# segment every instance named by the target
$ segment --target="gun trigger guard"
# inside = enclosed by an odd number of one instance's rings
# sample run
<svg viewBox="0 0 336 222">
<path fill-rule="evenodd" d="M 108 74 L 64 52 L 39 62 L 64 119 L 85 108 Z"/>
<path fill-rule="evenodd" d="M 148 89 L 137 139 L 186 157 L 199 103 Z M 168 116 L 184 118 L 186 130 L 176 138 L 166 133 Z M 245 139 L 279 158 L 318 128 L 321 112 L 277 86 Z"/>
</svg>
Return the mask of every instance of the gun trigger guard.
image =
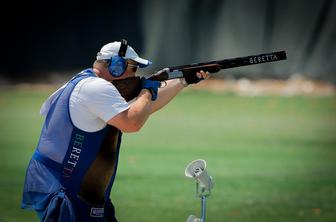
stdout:
<svg viewBox="0 0 336 222">
<path fill-rule="evenodd" d="M 162 81 L 160 87 L 158 88 L 163 88 L 167 86 L 167 82 L 166 81 Z"/>
</svg>

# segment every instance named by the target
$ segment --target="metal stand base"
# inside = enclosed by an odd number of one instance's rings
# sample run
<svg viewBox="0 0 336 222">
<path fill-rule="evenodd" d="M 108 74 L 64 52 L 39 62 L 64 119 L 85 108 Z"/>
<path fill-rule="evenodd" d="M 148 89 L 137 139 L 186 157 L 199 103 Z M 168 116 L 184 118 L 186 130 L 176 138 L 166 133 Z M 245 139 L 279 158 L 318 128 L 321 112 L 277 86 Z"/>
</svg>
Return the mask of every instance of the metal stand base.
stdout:
<svg viewBox="0 0 336 222">
<path fill-rule="evenodd" d="M 197 216 L 191 215 L 188 217 L 186 222 L 206 222 L 206 198 L 207 196 L 206 195 L 202 195 L 200 196 L 201 200 L 201 218 L 200 218 L 195 217 Z"/>
<path fill-rule="evenodd" d="M 193 215 L 189 215 L 189 217 L 188 217 L 186 222 L 201 222 L 201 220 L 195 216 Z"/>
</svg>

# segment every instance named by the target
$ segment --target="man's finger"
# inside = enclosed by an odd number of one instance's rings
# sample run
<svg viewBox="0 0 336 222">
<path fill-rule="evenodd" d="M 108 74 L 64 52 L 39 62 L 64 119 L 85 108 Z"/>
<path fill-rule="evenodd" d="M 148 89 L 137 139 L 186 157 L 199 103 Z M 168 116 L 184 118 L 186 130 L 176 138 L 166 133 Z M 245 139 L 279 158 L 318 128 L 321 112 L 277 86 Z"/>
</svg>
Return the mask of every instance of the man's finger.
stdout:
<svg viewBox="0 0 336 222">
<path fill-rule="evenodd" d="M 197 77 L 202 80 L 204 79 L 208 79 L 210 76 L 209 77 L 209 72 L 204 72 L 202 69 L 201 71 L 196 73 Z"/>
<path fill-rule="evenodd" d="M 204 72 L 200 73 L 202 74 L 202 76 L 203 79 L 207 79 L 211 76 L 209 76 L 209 72 Z"/>
</svg>

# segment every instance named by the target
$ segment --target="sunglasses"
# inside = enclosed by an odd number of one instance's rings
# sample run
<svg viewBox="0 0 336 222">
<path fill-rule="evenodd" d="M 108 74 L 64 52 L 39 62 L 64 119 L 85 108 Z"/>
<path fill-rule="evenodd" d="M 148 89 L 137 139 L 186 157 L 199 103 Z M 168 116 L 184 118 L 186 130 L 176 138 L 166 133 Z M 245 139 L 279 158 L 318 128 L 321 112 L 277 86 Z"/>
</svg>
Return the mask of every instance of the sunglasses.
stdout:
<svg viewBox="0 0 336 222">
<path fill-rule="evenodd" d="M 140 66 L 138 64 L 134 64 L 128 63 L 126 65 L 126 69 L 127 67 L 131 67 L 133 72 L 136 72 L 138 67 Z"/>
</svg>

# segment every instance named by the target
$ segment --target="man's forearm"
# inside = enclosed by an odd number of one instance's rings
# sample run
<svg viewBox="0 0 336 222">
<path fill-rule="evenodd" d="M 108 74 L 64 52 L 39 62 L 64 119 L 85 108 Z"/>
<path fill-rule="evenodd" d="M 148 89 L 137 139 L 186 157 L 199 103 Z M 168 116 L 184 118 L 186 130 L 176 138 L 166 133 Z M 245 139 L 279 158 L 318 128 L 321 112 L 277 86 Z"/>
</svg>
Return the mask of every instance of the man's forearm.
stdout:
<svg viewBox="0 0 336 222">
<path fill-rule="evenodd" d="M 151 94 L 147 89 L 143 89 L 139 94 L 135 100 L 130 104 L 130 108 L 122 112 L 111 118 L 108 122 L 108 124 L 114 126 L 119 129 L 123 132 L 135 132 L 139 131 L 146 121 L 151 113 L 151 104 L 152 106 Z"/>
<path fill-rule="evenodd" d="M 151 109 L 152 105 L 151 96 L 150 92 L 145 89 L 141 91 L 136 100 L 132 103 L 128 112 L 129 118 L 133 124 L 139 127 L 139 129 L 143 126 L 146 121 L 151 113 Z"/>
<path fill-rule="evenodd" d="M 171 101 L 184 87 L 179 79 L 172 79 L 174 80 L 169 80 L 167 81 L 167 85 L 162 88 L 159 89 L 158 94 L 158 99 L 152 103 L 151 109 L 151 113 L 153 113 L 157 111 L 163 107 Z"/>
</svg>

